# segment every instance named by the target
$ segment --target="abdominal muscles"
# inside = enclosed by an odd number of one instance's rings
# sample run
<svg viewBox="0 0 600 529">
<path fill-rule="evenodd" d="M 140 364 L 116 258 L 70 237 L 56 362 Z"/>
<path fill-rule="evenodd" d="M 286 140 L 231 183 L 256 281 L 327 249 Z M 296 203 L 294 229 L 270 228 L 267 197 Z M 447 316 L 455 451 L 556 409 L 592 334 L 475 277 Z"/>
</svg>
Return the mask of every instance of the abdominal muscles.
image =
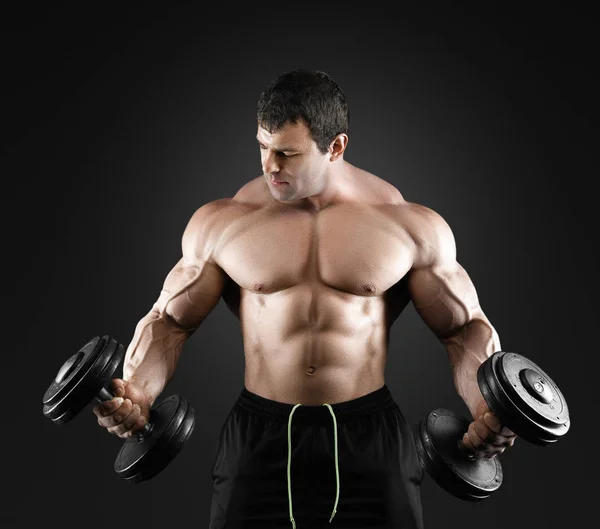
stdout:
<svg viewBox="0 0 600 529">
<path fill-rule="evenodd" d="M 383 296 L 361 296 L 337 290 L 320 283 L 305 284 L 262 295 L 258 285 L 256 293 L 243 290 L 240 302 L 240 318 L 244 343 L 245 365 L 245 387 L 250 391 L 269 399 L 292 404 L 316 405 L 348 401 L 383 387 L 388 335 Z"/>
</svg>

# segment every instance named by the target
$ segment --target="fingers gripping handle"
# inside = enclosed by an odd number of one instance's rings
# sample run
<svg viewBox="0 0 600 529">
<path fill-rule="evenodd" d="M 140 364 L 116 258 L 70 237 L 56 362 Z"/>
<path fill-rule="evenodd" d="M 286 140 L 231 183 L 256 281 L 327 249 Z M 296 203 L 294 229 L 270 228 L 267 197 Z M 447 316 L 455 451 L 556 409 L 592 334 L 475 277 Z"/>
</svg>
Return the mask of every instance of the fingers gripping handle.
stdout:
<svg viewBox="0 0 600 529">
<path fill-rule="evenodd" d="M 102 387 L 98 394 L 94 397 L 100 402 L 105 402 L 113 399 L 114 395 L 105 387 Z M 138 435 L 138 442 L 143 442 L 144 438 L 151 433 L 153 427 L 153 423 L 147 422 L 144 426 L 142 431 L 138 432 L 137 437 Z"/>
</svg>

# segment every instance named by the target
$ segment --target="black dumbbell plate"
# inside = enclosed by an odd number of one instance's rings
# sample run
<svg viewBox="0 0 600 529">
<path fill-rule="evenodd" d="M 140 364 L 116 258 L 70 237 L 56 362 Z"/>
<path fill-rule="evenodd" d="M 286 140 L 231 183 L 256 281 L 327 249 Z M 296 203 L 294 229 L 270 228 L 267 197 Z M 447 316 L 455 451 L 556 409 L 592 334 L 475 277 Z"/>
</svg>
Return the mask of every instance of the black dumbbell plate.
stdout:
<svg viewBox="0 0 600 529">
<path fill-rule="evenodd" d="M 556 384 L 535 363 L 523 356 L 515 353 L 497 351 L 481 365 L 477 374 L 480 389 L 489 406 L 505 425 L 525 440 L 538 445 L 546 445 L 554 442 L 566 434 L 570 427 L 569 414 L 566 400 Z"/>
<path fill-rule="evenodd" d="M 43 414 L 57 424 L 62 424 L 69 421 L 94 399 L 102 387 L 112 379 L 124 356 L 124 347 L 115 340 L 106 335 L 95 337 L 85 345 L 65 362 L 45 393 L 43 399 Z"/>
<path fill-rule="evenodd" d="M 153 429 L 139 440 L 136 435 L 126 440 L 117 456 L 114 466 L 114 470 L 118 475 L 132 483 L 137 483 L 152 478 L 167 466 L 180 451 L 185 443 L 191 435 L 195 424 L 194 409 L 184 398 L 177 395 L 173 395 L 163 400 L 157 407 L 151 410 L 150 420 Z"/>
<path fill-rule="evenodd" d="M 468 459 L 458 446 L 468 428 L 469 422 L 464 418 L 446 409 L 435 409 L 429 413 L 425 419 L 420 422 L 418 430 L 415 436 L 417 451 L 421 463 L 437 484 L 457 498 L 470 501 L 479 501 L 488 497 L 501 486 L 503 476 L 501 466 L 497 458 Z"/>
</svg>

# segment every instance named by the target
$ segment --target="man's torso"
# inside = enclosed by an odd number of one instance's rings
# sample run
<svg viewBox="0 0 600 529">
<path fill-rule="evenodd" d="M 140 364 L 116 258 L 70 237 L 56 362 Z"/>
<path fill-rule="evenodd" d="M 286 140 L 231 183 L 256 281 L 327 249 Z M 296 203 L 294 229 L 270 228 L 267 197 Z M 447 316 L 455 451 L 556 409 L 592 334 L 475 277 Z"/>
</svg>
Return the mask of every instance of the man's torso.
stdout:
<svg viewBox="0 0 600 529">
<path fill-rule="evenodd" d="M 225 271 L 230 279 L 222 297 L 240 321 L 245 354 L 245 385 L 248 390 L 269 399 L 292 404 L 317 405 L 352 400 L 383 387 L 390 327 L 409 301 L 406 278 L 416 256 L 414 215 L 410 205 L 392 185 L 373 175 L 357 169 L 353 194 L 319 211 L 292 208 L 273 199 L 262 176 L 250 181 L 230 201 L 215 227 L 217 234 L 212 254 L 213 261 Z"/>
</svg>

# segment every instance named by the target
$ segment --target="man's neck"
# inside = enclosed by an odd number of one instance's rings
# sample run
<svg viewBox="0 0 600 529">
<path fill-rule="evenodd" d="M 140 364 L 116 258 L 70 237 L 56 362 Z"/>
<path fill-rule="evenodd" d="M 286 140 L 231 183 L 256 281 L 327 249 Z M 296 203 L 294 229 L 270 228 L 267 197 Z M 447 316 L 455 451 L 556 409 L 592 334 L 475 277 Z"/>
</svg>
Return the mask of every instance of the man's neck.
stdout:
<svg viewBox="0 0 600 529">
<path fill-rule="evenodd" d="M 295 201 L 288 202 L 291 206 L 310 211 L 318 212 L 334 204 L 342 202 L 345 197 L 348 197 L 352 187 L 353 167 L 347 162 L 340 160 L 338 166 L 330 173 L 327 184 L 322 191 L 318 194 Z"/>
</svg>

